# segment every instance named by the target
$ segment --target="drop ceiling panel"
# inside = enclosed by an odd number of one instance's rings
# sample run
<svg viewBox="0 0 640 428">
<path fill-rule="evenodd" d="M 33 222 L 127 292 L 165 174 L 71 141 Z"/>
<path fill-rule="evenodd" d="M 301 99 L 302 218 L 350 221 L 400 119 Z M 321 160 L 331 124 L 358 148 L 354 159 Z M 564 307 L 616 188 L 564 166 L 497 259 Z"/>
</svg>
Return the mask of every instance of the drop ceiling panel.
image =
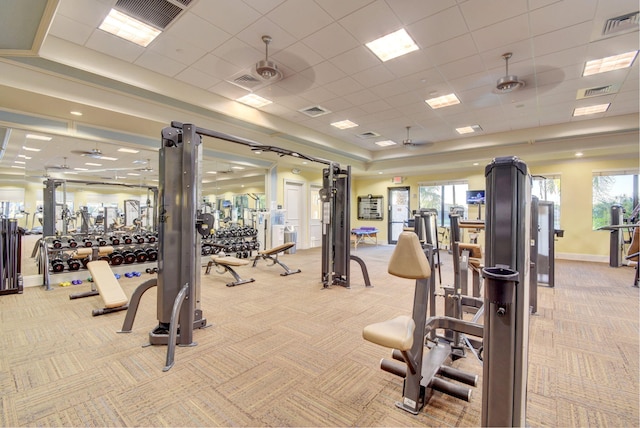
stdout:
<svg viewBox="0 0 640 428">
<path fill-rule="evenodd" d="M 160 54 L 186 65 L 190 65 L 205 55 L 207 51 L 192 44 L 186 43 L 182 40 L 169 34 L 163 34 L 163 36 L 153 42 L 147 50 Z"/>
<path fill-rule="evenodd" d="M 179 39 L 183 44 L 192 44 L 206 52 L 210 52 L 219 46 L 231 37 L 230 34 L 191 12 L 187 11 L 181 14 L 179 18 L 171 24 L 161 37 L 165 34 L 171 35 Z"/>
<path fill-rule="evenodd" d="M 286 0 L 242 0 L 246 3 L 259 12 L 263 14 L 267 14 L 272 10 L 285 1 Z"/>
<path fill-rule="evenodd" d="M 330 60 L 334 65 L 346 73 L 351 75 L 370 68 L 380 64 L 379 59 L 368 49 L 367 49 L 360 46 L 355 48 L 334 57 Z"/>
<path fill-rule="evenodd" d="M 195 3 L 191 10 L 195 14 L 199 15 L 212 24 L 230 34 L 237 34 L 255 21 L 259 19 L 261 15 L 253 8 L 242 1 L 212 0 L 200 1 Z"/>
<path fill-rule="evenodd" d="M 473 39 L 479 51 L 482 52 L 498 48 L 502 48 L 507 45 L 520 41 L 528 39 L 530 35 L 529 20 L 525 13 L 490 26 L 481 28 L 472 32 Z"/>
<path fill-rule="evenodd" d="M 110 56 L 129 62 L 133 62 L 144 52 L 144 48 L 131 42 L 129 42 L 100 30 L 95 30 L 88 40 L 85 46 L 92 49 Z"/>
<path fill-rule="evenodd" d="M 176 75 L 175 78 L 181 81 L 189 84 L 199 88 L 206 89 L 210 88 L 214 85 L 220 81 L 220 79 L 217 79 L 212 76 L 192 67 L 185 69 Z"/>
<path fill-rule="evenodd" d="M 398 17 L 404 25 L 408 25 L 427 17 L 430 17 L 450 8 L 455 8 L 456 4 L 455 0 L 423 1 L 425 0 L 407 0 L 405 1 L 401 1 L 389 2 L 389 6 Z"/>
<path fill-rule="evenodd" d="M 302 40 L 305 45 L 312 49 L 326 59 L 332 58 L 342 53 L 360 46 L 360 44 L 347 30 L 337 23 L 333 23 L 309 36 Z"/>
<path fill-rule="evenodd" d="M 169 76 L 174 76 L 185 69 L 185 65 L 182 63 L 150 50 L 147 50 L 134 62 L 135 64 L 164 75 Z"/>
<path fill-rule="evenodd" d="M 530 15 L 531 27 L 531 31 L 534 36 L 548 33 L 577 24 L 587 22 L 592 22 L 595 16 L 598 0 L 563 0 L 562 2 L 555 3 L 543 8 L 532 11 Z"/>
<path fill-rule="evenodd" d="M 50 28 L 49 35 L 55 36 L 79 45 L 84 45 L 95 30 L 95 27 L 83 24 L 61 15 L 54 20 Z"/>
<path fill-rule="evenodd" d="M 227 79 L 239 70 L 238 67 L 212 54 L 207 54 L 193 64 L 193 68 L 194 68 L 206 74 L 209 74 L 221 80 Z"/>
<path fill-rule="evenodd" d="M 464 15 L 470 30 L 473 31 L 508 19 L 527 12 L 527 0 L 492 0 L 491 7 L 487 7 L 486 1 L 482 0 L 469 0 L 459 5 Z"/>
<path fill-rule="evenodd" d="M 579 24 L 549 33 L 542 34 L 533 38 L 534 47 L 536 55 L 543 55 L 571 48 L 588 43 L 588 33 L 591 27 L 591 23 L 588 22 Z"/>
<path fill-rule="evenodd" d="M 301 71 L 314 66 L 323 61 L 323 58 L 313 50 L 309 48 L 301 42 L 298 42 L 289 46 L 285 49 L 279 51 L 273 55 L 270 54 L 270 58 L 280 64 L 286 64 L 287 67 L 297 72 Z"/>
<path fill-rule="evenodd" d="M 322 28 L 330 24 L 333 20 L 329 14 L 328 14 L 312 0 L 298 0 L 294 2 L 284 2 L 268 14 L 269 19 L 274 22 L 296 38 L 301 39 Z"/>
<path fill-rule="evenodd" d="M 473 40 L 470 34 L 466 34 L 428 48 L 424 51 L 426 51 L 427 56 L 431 58 L 432 63 L 441 64 L 445 64 L 473 55 L 477 53 Z"/>
<path fill-rule="evenodd" d="M 422 48 L 432 46 L 468 32 L 467 26 L 459 8 L 453 7 L 444 10 L 436 14 L 423 19 L 409 26 L 408 31 L 416 43 Z"/>
<path fill-rule="evenodd" d="M 103 2 L 95 0 L 67 0 L 59 2 L 57 13 L 70 19 L 76 22 L 96 29 L 102 22 L 112 7 L 110 3 L 116 3 L 114 2 Z"/>
<path fill-rule="evenodd" d="M 389 34 L 403 27 L 395 15 L 389 8 L 386 2 L 382 0 L 377 0 L 339 20 L 339 23 L 362 44 L 370 42 L 382 36 Z"/>
</svg>

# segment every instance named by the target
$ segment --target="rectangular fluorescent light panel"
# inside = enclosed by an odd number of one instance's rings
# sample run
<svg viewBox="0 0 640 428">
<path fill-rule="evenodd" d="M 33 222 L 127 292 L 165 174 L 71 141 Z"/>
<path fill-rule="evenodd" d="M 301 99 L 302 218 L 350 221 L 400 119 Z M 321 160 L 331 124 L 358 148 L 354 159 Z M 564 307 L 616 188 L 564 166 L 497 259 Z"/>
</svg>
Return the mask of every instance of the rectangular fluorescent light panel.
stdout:
<svg viewBox="0 0 640 428">
<path fill-rule="evenodd" d="M 586 62 L 582 76 L 587 76 L 606 72 L 629 67 L 632 65 L 637 55 L 637 51 L 631 51 L 625 53 Z"/>
<path fill-rule="evenodd" d="M 23 165 L 27 163 L 23 161 L 14 161 L 15 164 L 19 164 Z"/>
<path fill-rule="evenodd" d="M 18 157 L 21 158 L 28 160 L 32 159 L 33 158 L 25 155 L 19 154 Z"/>
<path fill-rule="evenodd" d="M 87 168 L 83 168 L 77 167 L 72 169 L 75 169 L 73 170 L 80 171 L 88 171 L 88 169 Z"/>
<path fill-rule="evenodd" d="M 359 125 L 349 120 L 343 120 L 341 121 L 331 123 L 331 125 L 337 128 L 342 130 L 351 128 L 356 127 Z"/>
<path fill-rule="evenodd" d="M 149 25 L 120 12 L 115 9 L 111 10 L 100 26 L 99 29 L 144 47 L 148 46 L 161 32 L 161 31 Z"/>
<path fill-rule="evenodd" d="M 104 156 L 100 156 L 100 160 L 103 160 L 116 161 L 119 159 L 117 158 Z"/>
<path fill-rule="evenodd" d="M 237 99 L 235 100 L 242 103 L 253 107 L 258 108 L 265 106 L 273 102 L 269 100 L 252 93 L 251 93 Z"/>
<path fill-rule="evenodd" d="M 606 103 L 608 104 L 603 104 L 584 107 L 574 109 L 573 116 L 578 116 L 587 115 L 605 112 L 609 109 L 610 103 Z"/>
<path fill-rule="evenodd" d="M 52 139 L 52 137 L 34 134 L 26 134 L 26 138 L 29 139 L 43 141 L 51 141 Z"/>
<path fill-rule="evenodd" d="M 127 175 L 132 176 L 138 176 L 141 174 L 135 173 L 127 173 Z"/>
<path fill-rule="evenodd" d="M 477 132 L 481 131 L 483 129 L 478 125 L 470 125 L 472 126 L 468 126 L 457 128 L 456 127 L 456 131 L 460 134 L 465 134 Z"/>
<path fill-rule="evenodd" d="M 393 59 L 419 49 L 413 40 L 403 28 L 399 30 L 382 37 L 366 44 L 367 47 L 383 62 Z"/>
<path fill-rule="evenodd" d="M 246 168 L 239 166 L 233 166 L 230 168 L 238 170 L 242 170 Z"/>
<path fill-rule="evenodd" d="M 26 146 L 22 146 L 23 150 L 27 151 L 38 152 L 42 150 L 38 148 L 26 147 L 28 146 Z"/>
<path fill-rule="evenodd" d="M 25 169 L 25 166 L 17 165 L 11 165 L 12 168 Z"/>
<path fill-rule="evenodd" d="M 455 105 L 460 103 L 460 101 L 454 93 L 442 96 L 425 100 L 425 101 L 432 109 L 436 109 L 449 106 Z"/>
<path fill-rule="evenodd" d="M 85 165 L 90 166 L 102 166 L 102 164 L 94 163 L 90 162 L 86 162 Z"/>
<path fill-rule="evenodd" d="M 139 150 L 132 149 L 126 148 L 119 148 L 117 151 L 121 152 L 126 153 L 136 154 L 139 153 Z"/>
<path fill-rule="evenodd" d="M 385 140 L 381 141 L 375 142 L 376 145 L 383 147 L 387 146 L 396 145 L 396 144 L 394 141 L 390 140 Z"/>
</svg>

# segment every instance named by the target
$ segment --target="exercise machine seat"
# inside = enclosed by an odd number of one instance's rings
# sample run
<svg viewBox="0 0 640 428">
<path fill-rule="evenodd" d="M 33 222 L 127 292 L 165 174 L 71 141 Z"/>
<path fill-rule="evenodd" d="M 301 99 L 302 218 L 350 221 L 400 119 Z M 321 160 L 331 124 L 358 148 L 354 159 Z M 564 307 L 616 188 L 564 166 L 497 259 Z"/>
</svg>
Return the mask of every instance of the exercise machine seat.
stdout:
<svg viewBox="0 0 640 428">
<path fill-rule="evenodd" d="M 247 259 L 242 259 L 234 257 L 227 257 L 211 256 L 211 260 L 215 263 L 216 263 L 220 265 L 233 266 L 244 266 L 250 263 Z"/>
<path fill-rule="evenodd" d="M 295 245 L 295 242 L 288 242 L 271 248 L 258 251 L 258 254 L 263 255 L 273 255 L 285 251 L 289 249 Z"/>
<path fill-rule="evenodd" d="M 401 351 L 408 351 L 413 345 L 413 336 L 415 328 L 415 322 L 410 316 L 402 315 L 392 319 L 382 322 L 371 324 L 364 327 L 362 335 L 364 339 L 373 343 L 389 348 L 397 349 Z"/>
<path fill-rule="evenodd" d="M 401 278 L 412 279 L 422 279 L 429 278 L 431 274 L 430 266 L 426 256 L 420 244 L 417 234 L 413 232 L 403 231 L 398 238 L 396 247 L 390 259 L 388 267 L 388 273 Z"/>
<path fill-rule="evenodd" d="M 92 261 L 87 264 L 87 267 L 91 274 L 93 280 L 104 302 L 106 308 L 111 308 L 122 307 L 128 303 L 128 299 L 110 267 L 107 261 L 101 260 Z"/>
</svg>

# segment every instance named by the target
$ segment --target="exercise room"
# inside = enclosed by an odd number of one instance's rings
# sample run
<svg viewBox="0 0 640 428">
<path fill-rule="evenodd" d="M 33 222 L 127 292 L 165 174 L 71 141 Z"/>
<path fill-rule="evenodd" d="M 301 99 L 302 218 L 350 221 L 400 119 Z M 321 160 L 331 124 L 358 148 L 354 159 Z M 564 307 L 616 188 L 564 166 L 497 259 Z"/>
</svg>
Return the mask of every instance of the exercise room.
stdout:
<svg viewBox="0 0 640 428">
<path fill-rule="evenodd" d="M 438 1 L 380 0 L 10 0 L 0 3 L 0 341 L 1 426 L 127 427 L 474 426 L 639 426 L 640 416 L 640 321 L 639 278 L 640 227 L 639 6 L 632 0 L 442 0 Z"/>
</svg>

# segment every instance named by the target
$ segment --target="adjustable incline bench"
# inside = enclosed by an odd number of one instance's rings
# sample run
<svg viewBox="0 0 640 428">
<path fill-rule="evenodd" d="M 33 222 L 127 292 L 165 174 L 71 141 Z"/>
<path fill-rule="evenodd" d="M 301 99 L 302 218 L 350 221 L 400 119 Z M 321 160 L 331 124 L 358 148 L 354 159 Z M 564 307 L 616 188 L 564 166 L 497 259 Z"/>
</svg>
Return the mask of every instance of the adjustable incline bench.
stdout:
<svg viewBox="0 0 640 428">
<path fill-rule="evenodd" d="M 228 271 L 236 281 L 225 284 L 227 287 L 231 287 L 242 284 L 254 282 L 254 278 L 242 279 L 239 275 L 232 267 L 243 266 L 249 264 L 249 261 L 245 259 L 241 259 L 234 257 L 221 257 L 216 255 L 212 255 L 210 260 L 207 265 L 205 273 L 207 275 L 209 274 L 212 266 L 220 267 L 224 270 L 217 272 L 222 274 Z"/>
<path fill-rule="evenodd" d="M 97 289 L 94 289 L 92 284 L 92 290 L 84 293 L 71 294 L 69 299 L 74 299 L 98 295 L 102 297 L 105 307 L 101 309 L 94 309 L 91 315 L 97 316 L 128 309 L 128 299 L 110 267 L 107 261 L 102 260 L 88 262 L 87 267 L 91 274 L 93 283 Z"/>
<path fill-rule="evenodd" d="M 289 242 L 278 246 L 268 249 L 258 251 L 254 259 L 252 267 L 256 267 L 258 260 L 261 258 L 265 260 L 270 260 L 273 262 L 266 266 L 272 266 L 276 264 L 280 265 L 285 271 L 279 275 L 284 276 L 302 272 L 300 269 L 292 270 L 278 259 L 278 255 L 291 248 L 295 245 L 295 242 Z"/>
</svg>

